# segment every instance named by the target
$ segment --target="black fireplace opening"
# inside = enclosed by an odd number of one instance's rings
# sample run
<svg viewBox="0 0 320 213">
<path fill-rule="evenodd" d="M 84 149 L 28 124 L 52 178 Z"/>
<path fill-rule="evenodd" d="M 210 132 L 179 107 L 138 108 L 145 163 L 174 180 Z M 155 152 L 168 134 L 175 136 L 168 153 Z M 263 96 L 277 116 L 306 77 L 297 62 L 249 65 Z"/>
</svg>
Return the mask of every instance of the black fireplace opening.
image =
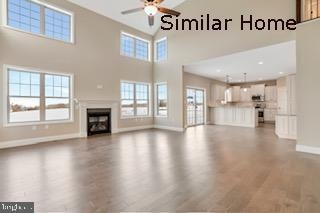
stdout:
<svg viewBox="0 0 320 213">
<path fill-rule="evenodd" d="M 88 136 L 90 136 L 100 134 L 111 133 L 111 109 L 107 108 L 109 109 L 87 109 L 87 126 Z"/>
</svg>

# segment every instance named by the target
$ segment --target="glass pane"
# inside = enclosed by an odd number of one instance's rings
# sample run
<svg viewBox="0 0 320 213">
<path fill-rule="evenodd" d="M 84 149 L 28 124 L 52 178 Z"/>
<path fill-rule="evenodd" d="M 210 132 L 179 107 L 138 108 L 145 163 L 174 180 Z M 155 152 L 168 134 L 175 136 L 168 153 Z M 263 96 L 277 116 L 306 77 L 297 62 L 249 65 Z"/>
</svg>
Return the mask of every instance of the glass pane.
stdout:
<svg viewBox="0 0 320 213">
<path fill-rule="evenodd" d="M 69 97 L 69 88 L 64 88 L 63 86 L 62 91 L 62 97 Z"/>
<path fill-rule="evenodd" d="M 20 90 L 21 88 L 20 92 L 21 96 L 30 96 L 31 94 L 31 89 L 30 85 L 20 85 Z"/>
<path fill-rule="evenodd" d="M 158 115 L 161 116 L 167 116 L 167 100 L 159 100 L 158 105 Z"/>
<path fill-rule="evenodd" d="M 20 72 L 20 83 L 23 84 L 31 84 L 31 74 L 26 72 Z"/>
<path fill-rule="evenodd" d="M 46 98 L 46 120 L 68 120 L 70 117 L 70 108 L 69 99 L 66 99 Z"/>
<path fill-rule="evenodd" d="M 40 96 L 40 85 L 31 85 L 31 96 L 35 96 L 33 97 L 37 96 Z"/>
<path fill-rule="evenodd" d="M 45 85 L 48 86 L 53 86 L 54 85 L 53 82 L 53 75 L 47 75 L 46 73 L 45 78 Z"/>
<path fill-rule="evenodd" d="M 69 79 L 71 78 L 67 77 L 62 77 L 62 87 L 69 88 Z"/>
<path fill-rule="evenodd" d="M 134 84 L 130 83 L 121 83 L 121 99 L 134 99 Z"/>
<path fill-rule="evenodd" d="M 9 83 L 15 83 L 19 84 L 20 82 L 20 72 L 11 70 L 10 68 L 9 70 Z"/>
<path fill-rule="evenodd" d="M 148 101 L 144 100 L 138 100 L 137 103 L 137 116 L 147 116 L 149 114 Z"/>
<path fill-rule="evenodd" d="M 38 74 L 32 73 L 31 76 L 31 84 L 36 85 L 40 85 L 40 74 Z"/>
<path fill-rule="evenodd" d="M 54 86 L 57 87 L 61 87 L 62 85 L 62 80 L 61 76 L 59 76 L 55 75 L 54 78 Z"/>
<path fill-rule="evenodd" d="M 14 123 L 21 122 L 25 122 L 40 121 L 40 98 L 10 98 L 10 105 L 9 122 Z"/>
<path fill-rule="evenodd" d="M 134 116 L 134 101 L 132 100 L 122 100 L 121 103 L 121 114 L 123 117 Z"/>
<path fill-rule="evenodd" d="M 156 57 L 157 55 L 157 61 L 165 60 L 167 57 L 167 41 L 166 39 L 158 42 L 157 42 L 156 46 L 157 52 Z"/>
<path fill-rule="evenodd" d="M 121 54 L 127 56 L 134 57 L 134 39 L 132 37 L 122 34 L 121 37 Z"/>
<path fill-rule="evenodd" d="M 54 87 L 54 97 L 61 97 L 62 95 L 62 88 L 60 87 Z"/>
<path fill-rule="evenodd" d="M 20 96 L 20 84 L 9 84 L 9 95 L 12 96 Z"/>
<path fill-rule="evenodd" d="M 148 85 L 142 84 L 136 84 L 136 98 L 139 99 L 148 99 Z"/>
<path fill-rule="evenodd" d="M 46 86 L 45 89 L 45 96 L 48 97 L 53 97 L 53 86 Z"/>
<path fill-rule="evenodd" d="M 148 60 L 149 58 L 149 43 L 141 40 L 139 40 L 137 38 L 136 43 L 136 58 L 144 60 Z"/>
<path fill-rule="evenodd" d="M 67 14 L 62 13 L 58 11 L 49 8 L 45 8 L 45 35 L 51 38 L 68 42 L 72 41 L 70 36 L 71 34 L 71 17 Z"/>
<path fill-rule="evenodd" d="M 37 4 L 28 0 L 8 0 L 8 25 L 12 27 L 16 28 L 29 32 L 31 32 L 39 34 L 40 32 L 40 5 Z"/>
</svg>

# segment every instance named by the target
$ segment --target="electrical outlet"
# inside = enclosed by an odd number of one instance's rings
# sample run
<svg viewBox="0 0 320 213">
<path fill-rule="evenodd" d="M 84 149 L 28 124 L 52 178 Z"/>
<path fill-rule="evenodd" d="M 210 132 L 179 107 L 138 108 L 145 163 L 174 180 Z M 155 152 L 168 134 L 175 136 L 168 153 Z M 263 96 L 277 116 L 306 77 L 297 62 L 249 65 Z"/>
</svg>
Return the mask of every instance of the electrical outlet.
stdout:
<svg viewBox="0 0 320 213">
<path fill-rule="evenodd" d="M 37 130 L 37 126 L 32 126 L 32 130 L 34 131 Z"/>
<path fill-rule="evenodd" d="M 49 125 L 45 125 L 45 129 L 49 129 Z"/>
<path fill-rule="evenodd" d="M 103 89 L 103 85 L 99 85 L 101 84 L 97 85 L 97 89 Z"/>
</svg>

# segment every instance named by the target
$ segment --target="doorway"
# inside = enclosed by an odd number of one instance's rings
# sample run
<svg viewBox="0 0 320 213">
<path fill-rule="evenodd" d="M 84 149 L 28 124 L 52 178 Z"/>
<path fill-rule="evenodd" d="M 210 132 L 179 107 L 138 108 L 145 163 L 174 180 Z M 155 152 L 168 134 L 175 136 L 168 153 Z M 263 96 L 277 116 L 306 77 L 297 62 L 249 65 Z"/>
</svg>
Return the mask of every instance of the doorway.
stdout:
<svg viewBox="0 0 320 213">
<path fill-rule="evenodd" d="M 187 105 L 187 126 L 190 127 L 190 126 L 203 125 L 204 123 L 205 111 L 205 93 L 204 89 L 188 88 L 187 89 L 186 93 Z"/>
</svg>

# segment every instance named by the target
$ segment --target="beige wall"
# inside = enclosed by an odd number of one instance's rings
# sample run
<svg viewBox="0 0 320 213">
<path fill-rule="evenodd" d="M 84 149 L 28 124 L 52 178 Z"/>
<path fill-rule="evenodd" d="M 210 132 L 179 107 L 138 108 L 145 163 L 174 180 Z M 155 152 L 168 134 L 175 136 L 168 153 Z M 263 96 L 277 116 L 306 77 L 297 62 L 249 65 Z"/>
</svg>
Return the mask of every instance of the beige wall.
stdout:
<svg viewBox="0 0 320 213">
<path fill-rule="evenodd" d="M 137 35 L 152 41 L 152 37 L 102 16 L 68 2 L 69 1 L 63 1 L 49 0 L 59 7 L 75 12 L 75 44 L 69 44 L 37 36 L 16 31 L 2 27 L 0 29 L 0 67 L 2 71 L 3 64 L 14 65 L 74 74 L 75 86 L 75 98 L 82 100 L 110 100 L 119 101 L 120 97 L 120 80 L 128 80 L 146 82 L 151 83 L 153 79 L 152 68 L 152 63 L 137 60 L 120 56 L 120 32 L 123 31 Z M 75 111 L 75 123 L 65 124 L 50 125 L 48 130 L 42 126 L 38 126 L 36 130 L 32 130 L 32 126 L 6 128 L 2 127 L 2 117 L 0 120 L 0 141 L 5 141 L 38 137 L 76 133 L 79 133 L 78 111 Z M 119 128 L 123 128 L 144 125 L 149 125 L 153 124 L 153 118 L 146 119 L 119 120 Z M 0 110 L 2 113 L 3 101 L 3 95 L 1 91 L 0 96 Z M 1 70 L 0 80 L 2 89 L 3 79 L 3 74 Z M 98 90 L 97 88 L 97 84 L 102 84 L 105 88 Z M 3 0 L 0 0 L 1 6 Z"/>
<path fill-rule="evenodd" d="M 230 2 L 223 0 L 203 0 L 199 1 L 191 0 L 187 1 L 175 9 L 182 12 L 182 18 L 200 17 L 200 15 L 209 13 L 219 18 L 233 18 L 232 27 L 227 31 L 200 31 L 196 32 L 176 31 L 165 31 L 159 30 L 155 37 L 157 39 L 167 36 L 168 40 L 168 60 L 164 62 L 154 64 L 154 81 L 167 81 L 169 92 L 169 119 L 155 119 L 155 124 L 179 127 L 183 127 L 184 122 L 182 109 L 183 105 L 183 65 L 198 61 L 256 48 L 283 42 L 295 39 L 295 33 L 291 31 L 240 31 L 240 16 L 252 14 L 255 18 L 282 18 L 284 19 L 295 18 L 295 10 L 296 0 L 271 0 L 267 1 L 263 0 L 239 0 Z"/>
<path fill-rule="evenodd" d="M 320 116 L 319 112 L 320 106 L 320 94 L 319 96 L 320 86 L 319 82 L 320 76 L 320 67 L 319 63 L 320 49 L 320 41 L 319 37 L 320 33 L 320 20 L 316 20 L 305 24 L 298 25 L 297 34 L 297 84 L 298 112 L 297 110 L 298 118 L 298 144 L 308 146 L 320 148 L 320 124 L 319 126 Z"/>
</svg>

